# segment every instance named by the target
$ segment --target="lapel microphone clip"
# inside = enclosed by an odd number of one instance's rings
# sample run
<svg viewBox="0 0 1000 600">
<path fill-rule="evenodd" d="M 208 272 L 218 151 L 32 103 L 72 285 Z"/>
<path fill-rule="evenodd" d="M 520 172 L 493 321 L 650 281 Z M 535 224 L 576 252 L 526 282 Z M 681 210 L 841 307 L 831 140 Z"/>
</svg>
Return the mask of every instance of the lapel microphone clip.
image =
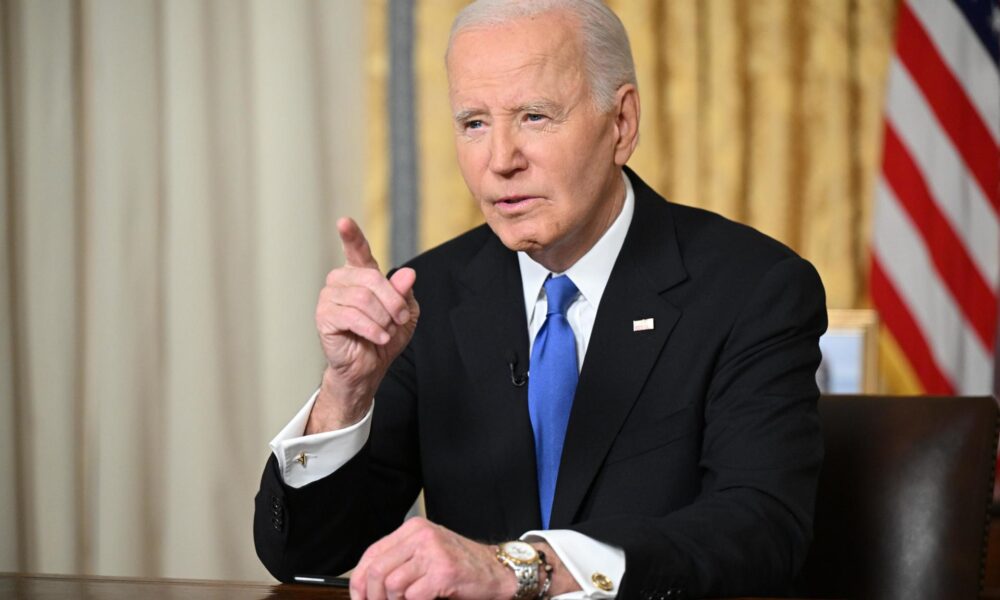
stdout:
<svg viewBox="0 0 1000 600">
<path fill-rule="evenodd" d="M 529 374 L 528 371 L 517 372 L 518 358 L 516 352 L 512 351 L 508 353 L 508 358 L 507 362 L 509 369 L 511 381 L 515 387 L 522 387 L 527 383 Z"/>
</svg>

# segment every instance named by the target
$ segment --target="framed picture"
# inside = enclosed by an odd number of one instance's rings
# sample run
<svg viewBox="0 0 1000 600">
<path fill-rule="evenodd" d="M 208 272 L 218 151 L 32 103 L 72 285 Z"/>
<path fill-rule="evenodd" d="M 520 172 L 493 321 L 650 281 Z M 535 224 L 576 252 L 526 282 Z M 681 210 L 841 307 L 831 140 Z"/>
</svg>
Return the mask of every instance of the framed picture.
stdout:
<svg viewBox="0 0 1000 600">
<path fill-rule="evenodd" d="M 820 346 L 823 357 L 816 376 L 822 394 L 870 394 L 878 392 L 877 353 L 877 337 L 878 323 L 876 311 L 868 309 L 832 309 L 828 311 L 829 323 L 828 330 L 820 339 Z"/>
</svg>

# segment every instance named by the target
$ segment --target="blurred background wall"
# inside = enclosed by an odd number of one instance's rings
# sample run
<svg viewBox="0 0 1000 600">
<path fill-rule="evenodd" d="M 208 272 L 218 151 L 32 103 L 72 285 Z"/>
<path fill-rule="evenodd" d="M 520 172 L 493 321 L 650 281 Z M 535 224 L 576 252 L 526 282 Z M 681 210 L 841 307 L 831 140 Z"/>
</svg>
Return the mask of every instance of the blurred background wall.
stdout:
<svg viewBox="0 0 1000 600">
<path fill-rule="evenodd" d="M 254 555 L 250 527 L 253 495 L 270 439 L 318 384 L 322 364 L 311 317 L 325 272 L 342 261 L 333 223 L 340 214 L 359 218 L 384 266 L 389 264 L 394 239 L 412 238 L 416 250 L 437 244 L 481 220 L 456 169 L 442 56 L 451 19 L 464 2 L 457 0 L 0 0 L 0 190 L 0 570 L 241 579 L 267 579 Z M 613 0 L 633 40 L 643 107 L 640 149 L 630 164 L 655 188 L 673 201 L 710 208 L 760 229 L 792 246 L 817 266 L 826 282 L 830 308 L 867 306 L 867 263 L 874 183 L 879 164 L 885 75 L 891 49 L 896 0 Z M 912 389 L 888 339 L 883 369 L 889 389 Z M 412 198 L 415 220 L 394 223 L 393 194 Z M 390 102 L 412 93 L 411 122 L 401 123 Z"/>
</svg>

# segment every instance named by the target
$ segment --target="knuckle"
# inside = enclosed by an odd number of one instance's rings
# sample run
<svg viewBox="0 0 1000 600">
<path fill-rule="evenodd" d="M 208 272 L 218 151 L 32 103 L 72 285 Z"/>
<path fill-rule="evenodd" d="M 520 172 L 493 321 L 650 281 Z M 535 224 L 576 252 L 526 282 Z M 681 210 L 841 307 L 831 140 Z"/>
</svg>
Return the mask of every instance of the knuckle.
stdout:
<svg viewBox="0 0 1000 600">
<path fill-rule="evenodd" d="M 345 270 L 343 267 L 338 267 L 328 272 L 325 281 L 327 286 L 333 286 L 337 284 L 340 280 Z"/>
<path fill-rule="evenodd" d="M 364 306 L 368 303 L 370 296 L 370 291 L 364 287 L 359 287 L 355 286 L 348 289 L 344 292 L 345 300 L 350 304 L 354 306 Z"/>
<path fill-rule="evenodd" d="M 371 321 L 367 321 L 364 326 L 364 334 L 373 338 L 379 336 L 383 331 L 381 327 Z"/>
<path fill-rule="evenodd" d="M 369 287 L 374 287 L 379 285 L 384 278 L 382 276 L 377 270 L 370 268 L 364 268 L 359 271 L 360 280 Z"/>
<path fill-rule="evenodd" d="M 414 534 L 418 542 L 430 548 L 437 542 L 437 532 L 427 527 L 421 528 Z"/>
<path fill-rule="evenodd" d="M 386 591 L 396 595 L 401 595 L 406 589 L 408 582 L 404 574 L 397 570 L 389 574 L 384 581 L 384 587 Z"/>
</svg>

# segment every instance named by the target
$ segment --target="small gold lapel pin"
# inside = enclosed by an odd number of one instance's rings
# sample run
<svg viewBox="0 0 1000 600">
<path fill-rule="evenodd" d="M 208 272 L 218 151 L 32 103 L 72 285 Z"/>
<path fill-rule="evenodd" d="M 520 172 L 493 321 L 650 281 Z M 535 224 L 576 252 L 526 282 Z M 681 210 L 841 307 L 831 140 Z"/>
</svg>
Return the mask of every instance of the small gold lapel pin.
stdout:
<svg viewBox="0 0 1000 600">
<path fill-rule="evenodd" d="M 654 318 L 647 318 L 643 319 L 633 320 L 633 332 L 645 331 L 654 329 Z"/>
<path fill-rule="evenodd" d="M 300 463 L 302 467 L 306 467 L 308 458 L 307 454 L 303 451 L 298 454 L 294 459 L 294 461 Z"/>
</svg>

